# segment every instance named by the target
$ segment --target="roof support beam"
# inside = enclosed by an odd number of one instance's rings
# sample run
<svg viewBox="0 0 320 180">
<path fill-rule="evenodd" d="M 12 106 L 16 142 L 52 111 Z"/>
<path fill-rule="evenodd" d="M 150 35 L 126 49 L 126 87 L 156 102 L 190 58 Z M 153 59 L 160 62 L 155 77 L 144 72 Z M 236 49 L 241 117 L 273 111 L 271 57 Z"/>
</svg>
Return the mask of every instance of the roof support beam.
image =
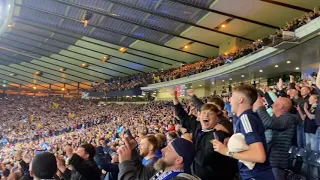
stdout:
<svg viewBox="0 0 320 180">
<path fill-rule="evenodd" d="M 32 82 L 29 82 L 22 79 L 20 79 L 16 77 L 12 77 L 2 73 L 1 72 L 0 70 L 0 75 L 1 75 L 12 78 L 13 79 L 20 80 L 18 81 L 26 82 L 28 84 L 32 84 L 37 85 Z M 46 87 L 38 84 L 37 86 L 42 87 L 48 89 L 50 89 Z"/>
<path fill-rule="evenodd" d="M 14 69 L 18 71 L 19 71 L 33 75 L 34 74 L 27 71 L 23 70 L 10 66 L 6 66 L 6 67 Z M 67 83 L 63 82 L 46 77 L 40 76 L 39 77 L 53 81 L 57 82 L 58 83 L 65 84 Z M 23 74 L 17 73 L 16 74 L 27 78 L 31 78 L 30 77 L 22 75 Z M 52 85 L 54 86 L 63 88 L 63 87 L 53 84 Z M 78 87 L 77 86 L 70 84 L 66 84 L 74 87 Z M 43 82 L 46 83 L 46 82 L 37 79 L 37 81 Z M 10 72 L 10 70 L 6 69 L 2 69 L 5 70 Z M 0 66 L 0 68 L 1 70 L 2 68 Z"/>
<path fill-rule="evenodd" d="M 234 37 L 250 41 L 254 41 L 254 40 L 240 36 L 221 31 L 203 26 L 197 24 L 190 21 L 175 17 L 172 16 L 167 14 L 153 11 L 149 10 L 126 3 L 120 1 L 114 0 L 107 0 L 110 2 L 133 9 L 147 13 L 157 16 L 175 21 L 199 28 L 207 30 L 213 32 L 225 35 L 232 37 Z"/>
<path fill-rule="evenodd" d="M 41 67 L 46 69 L 50 69 L 54 71 L 58 71 L 56 70 L 58 69 L 50 68 L 47 66 L 43 66 L 39 64 L 33 63 L 34 62 L 30 61 L 31 62 L 23 60 L 16 57 L 9 56 L 2 53 L 0 53 L 1 56 L 2 54 L 2 57 L 7 57 L 19 60 L 19 61 L 29 63 L 33 65 Z M 86 79 L 88 78 L 81 77 L 68 73 L 65 71 L 64 70 L 63 74 L 67 74 L 67 75 L 75 77 L 85 81 L 93 81 L 90 79 Z M 40 59 L 35 58 L 27 56 L 26 55 L 17 53 L 18 54 L 22 56 L 29 57 L 27 58 L 32 58 L 36 60 L 56 66 L 58 66 L 58 65 L 50 63 L 51 62 L 44 61 Z M 81 73 L 81 72 L 73 70 L 71 70 L 79 73 Z M 12 51 L 7 51 L 10 52 Z M 0 48 L 1 50 L 1 46 Z M 5 50 L 4 48 L 3 50 Z M 21 65 L 20 63 L 19 65 Z"/>
<path fill-rule="evenodd" d="M 58 53 L 56 53 L 50 50 L 35 46 L 33 46 L 29 44 L 23 43 L 24 42 L 14 40 L 7 37 L 2 37 L 5 39 L 7 39 L 11 41 L 16 42 L 20 44 L 24 44 L 30 46 L 30 47 L 34 47 L 36 49 L 40 49 L 48 52 L 52 54 L 58 55 L 63 57 L 72 59 L 81 62 L 79 63 L 83 63 L 83 61 L 77 59 L 70 56 L 65 55 Z M 89 65 L 93 65 L 96 66 L 116 72 L 121 73 L 125 75 L 131 75 L 117 70 L 112 69 L 102 66 L 94 64 L 87 62 L 85 62 Z M 39 41 L 33 39 L 27 38 L 17 34 L 11 33 L 14 34 L 16 36 L 18 36 L 26 39 L 30 39 L 30 40 L 44 44 L 46 44 L 47 43 Z M 46 45 L 49 45 L 55 47 L 61 50 L 59 46 L 55 46 L 48 44 Z M 113 75 L 101 72 L 103 74 L 111 76 L 115 76 Z M 83 55 L 85 54 L 80 54 Z M 66 51 L 68 51 L 67 49 Z M 74 51 L 73 53 L 75 53 Z M 77 54 L 79 54 L 78 52 Z M 96 59 L 95 57 L 94 59 Z"/>
<path fill-rule="evenodd" d="M 208 8 L 193 4 L 187 2 L 183 0 L 167 0 L 175 3 L 179 3 L 188 6 L 200 9 L 206 11 L 207 11 L 218 14 L 234 18 L 244 21 L 259 25 L 275 29 L 279 29 L 281 28 L 273 25 L 272 25 L 257 21 L 249 19 L 239 16 L 238 16 L 231 14 L 223 12 Z"/>
<path fill-rule="evenodd" d="M 51 37 L 50 38 L 50 39 L 63 43 L 67 45 L 76 47 L 80 48 L 94 52 L 101 54 L 107 55 L 107 54 L 100 52 L 87 48 L 73 44 L 71 44 L 67 42 L 55 39 Z M 122 58 L 117 56 L 111 55 L 109 56 L 115 57 L 122 60 L 133 63 L 147 67 L 157 70 L 157 68 L 155 67 L 150 66 L 140 63 L 132 61 L 125 59 Z M 45 44 L 58 48 L 60 48 L 61 47 L 57 46 L 51 44 L 47 42 L 44 42 L 38 41 L 28 37 L 22 36 L 18 34 L 12 32 L 8 32 L 17 36 L 19 36 L 25 38 Z M 132 70 L 142 73 L 144 73 L 145 72 L 136 69 L 125 66 L 115 63 L 106 61 L 106 63 L 110 64 L 114 64 L 114 65 L 126 68 Z M 89 57 L 90 58 L 97 59 L 97 57 L 93 57 L 86 54 L 81 53 L 67 49 L 63 49 L 63 50 L 78 54 Z M 49 37 L 42 36 L 38 34 L 27 31 L 21 30 L 19 28 L 19 31 L 25 32 L 36 36 L 44 38 L 48 38 Z"/>
<path fill-rule="evenodd" d="M 16 64 L 25 68 L 31 69 L 35 71 L 39 71 L 37 69 L 22 65 L 23 64 Z M 63 78 L 61 77 L 56 75 L 48 72 L 44 72 L 47 74 L 49 74 L 56 77 L 61 78 Z M 0 61 L 7 62 L 11 62 L 11 61 L 0 58 Z M 76 83 L 77 83 L 76 81 L 63 77 L 64 80 L 65 79 L 70 81 L 74 81 Z M 66 82 L 62 82 L 55 80 L 53 80 L 58 82 L 60 83 L 64 83 Z M 82 83 L 84 85 L 91 87 L 90 85 Z M 73 85 L 71 85 L 73 84 L 67 84 L 71 86 L 78 87 Z M 7 66 L 14 69 L 17 69 L 12 67 L 13 66 Z M 51 69 L 49 68 L 45 67 L 48 69 Z M 31 72 L 25 71 L 29 73 Z M 50 78 L 44 77 L 48 79 Z M 22 69 L 21 71 L 23 71 Z M 50 80 L 52 80 L 51 78 Z"/>
<path fill-rule="evenodd" d="M 20 85 L 26 87 L 29 91 L 30 87 L 20 84 L 16 82 L 10 81 L 3 79 L 0 78 L 1 81 L 5 81 L 8 82 L 7 85 L 15 88 L 20 89 Z M 13 84 L 19 84 L 19 87 L 12 85 Z M 25 89 L 21 89 L 26 91 L 28 90 Z M 9 84 L 10 83 L 12 84 Z"/>
<path fill-rule="evenodd" d="M 305 8 L 297 6 L 296 6 L 289 4 L 284 3 L 282 2 L 271 0 L 260 0 L 260 1 L 276 5 L 292 9 L 305 12 L 311 12 L 314 10 Z"/>
<path fill-rule="evenodd" d="M 29 61 L 25 61 L 16 57 L 14 57 L 8 56 L 2 53 L 0 53 L 1 57 L 11 58 L 19 60 L 19 61 L 28 63 L 32 65 L 38 66 L 43 68 L 48 69 L 55 71 L 57 71 L 57 69 L 50 68 L 46 66 L 43 66 L 39 64 L 36 64 L 30 61 L 29 63 Z M 82 77 L 81 77 L 67 73 L 64 71 L 65 72 L 61 72 L 61 73 L 78 78 L 84 81 L 93 81 Z M 33 68 L 26 66 L 25 65 L 24 67 L 28 68 L 33 69 Z M 66 78 L 65 79 L 72 81 L 73 81 L 73 80 Z M 43 61 L 41 61 L 49 64 L 52 64 L 50 63 Z M 48 74 L 54 75 L 54 74 L 46 72 Z M 6 60 L 4 61 L 11 62 L 10 60 Z M 90 85 L 82 83 L 83 84 L 89 86 L 90 86 Z M 18 64 L 18 65 L 23 66 L 23 65 L 22 64 Z M 55 66 L 57 65 L 53 64 L 51 65 L 55 65 Z M 21 55 L 23 54 L 18 54 Z M 15 64 L 17 63 L 12 63 Z"/>
<path fill-rule="evenodd" d="M 71 34 L 62 33 L 60 29 L 59 32 L 57 30 L 53 30 L 57 28 L 55 27 L 50 25 L 46 25 L 52 28 L 47 28 L 42 25 L 38 22 L 28 19 L 22 17 L 14 16 L 14 17 L 18 18 L 17 22 L 21 24 L 23 24 L 27 25 L 41 29 L 58 34 L 70 37 L 77 39 L 79 39 L 79 38 Z M 166 57 L 141 50 L 130 47 L 126 47 L 129 49 L 154 56 L 166 59 L 172 61 L 180 63 L 185 63 L 184 61 L 180 61 L 175 59 L 169 58 L 171 57 Z M 82 35 L 90 37 L 90 38 L 116 45 L 121 47 L 125 47 L 124 46 L 116 42 L 112 42 L 102 39 L 95 38 L 91 37 L 84 33 L 80 32 L 77 33 Z M 82 41 L 96 45 L 107 48 L 118 50 L 118 49 L 108 46 L 93 42 L 82 39 L 80 40 Z M 126 53 L 136 56 L 144 58 L 148 58 L 144 56 L 129 52 L 128 50 Z M 149 58 L 149 59 L 156 62 L 160 62 L 164 63 L 164 62 L 157 60 L 156 60 Z M 33 22 L 33 24 L 27 23 L 28 21 Z M 25 21 L 21 21 L 18 19 L 21 19 Z M 169 65 L 173 65 L 168 63 L 167 63 Z"/>
<path fill-rule="evenodd" d="M 165 45 L 155 42 L 153 42 L 144 38 L 139 38 L 127 33 L 120 32 L 109 28 L 102 28 L 97 26 L 91 25 L 90 24 L 86 27 L 92 27 L 103 30 L 108 31 L 125 36 L 135 39 L 153 44 L 160 46 L 177 51 L 192 55 L 197 56 L 203 58 L 208 58 L 208 57 L 198 54 L 181 50 L 182 49 L 175 48 Z M 68 17 L 58 14 L 50 12 L 45 10 L 32 7 L 31 6 L 21 5 L 16 4 L 15 6 L 27 8 L 32 10 L 41 12 L 47 14 L 59 17 L 70 20 L 75 21 L 81 23 L 79 20 Z"/>
<path fill-rule="evenodd" d="M 100 15 L 105 16 L 122 21 L 128 23 L 133 24 L 137 26 L 143 27 L 149 29 L 162 33 L 177 37 L 183 39 L 187 40 L 208 46 L 216 48 L 219 48 L 219 46 L 211 44 L 194 39 L 179 35 L 179 34 L 172 32 L 167 31 L 169 30 L 163 30 L 159 28 L 157 28 L 151 27 L 143 23 L 142 24 L 138 23 L 125 19 L 119 17 L 113 16 L 107 13 L 100 12 L 92 8 L 89 8 L 85 6 L 79 4 L 66 2 L 67 1 L 55 0 L 56 1 L 63 4 L 70 6 L 76 7 L 80 9 L 92 12 Z"/>
<path fill-rule="evenodd" d="M 33 75 L 34 74 L 20 69 L 9 66 L 6 67 L 8 67 L 19 71 Z M 39 77 L 53 81 L 55 81 L 55 82 L 64 84 L 66 83 L 62 82 L 46 77 L 40 76 Z M 27 76 L 20 73 L 14 73 L 16 74 L 23 77 L 29 78 L 31 78 Z M 45 84 L 46 84 L 48 83 L 42 80 L 36 79 L 36 80 Z M 63 85 L 62 87 L 55 84 L 52 84 L 52 86 L 57 86 L 55 87 L 63 88 Z M 10 72 L 10 70 L 6 69 L 4 69 L 0 67 L 0 69 Z M 74 87 L 78 87 L 70 84 L 69 84 L 67 84 Z"/>
<path fill-rule="evenodd" d="M 74 71 L 85 75 L 94 77 L 101 80 L 105 80 L 103 78 L 96 76 L 83 72 L 72 69 L 72 71 Z M 0 42 L 0 44 L 4 44 L 4 45 L 18 49 L 24 51 L 29 51 L 26 49 L 20 48 L 16 46 L 11 45 L 6 43 Z M 55 60 L 59 62 L 61 62 L 74 66 L 76 65 L 66 62 L 64 62 L 58 59 L 50 57 L 44 56 L 42 57 L 44 57 Z M 31 57 L 31 58 L 47 63 L 57 66 L 58 66 L 60 65 L 53 64 L 46 61 L 44 61 L 38 58 Z M 42 55 L 35 53 L 33 53 L 38 55 L 40 56 Z M 62 66 L 62 67 L 67 68 L 67 67 Z M 94 71 L 90 69 L 88 69 L 91 71 Z M 26 56 L 28 57 L 29 57 L 31 56 Z M 23 55 L 25 56 L 27 55 Z"/>
<path fill-rule="evenodd" d="M 82 62 L 72 57 L 66 56 L 67 55 L 58 54 L 52 51 L 42 48 L 28 44 L 24 43 L 23 42 L 14 40 L 6 37 L 2 37 L 2 39 L 6 39 L 8 40 L 16 43 L 25 45 L 31 47 L 35 49 L 40 49 L 48 52 L 52 54 L 59 55 L 59 56 L 75 60 L 81 62 L 79 65 L 85 62 Z M 90 70 L 109 76 L 114 77 L 114 75 L 109 74 L 102 72 L 91 69 Z M 37 53 L 37 52 L 26 49 L 26 51 L 32 52 L 33 53 L 38 54 L 42 56 L 46 57 L 45 55 Z M 61 62 L 65 62 L 65 61 L 58 60 L 60 61 Z M 57 60 L 59 59 L 57 59 L 50 57 L 51 58 Z M 77 66 L 73 64 L 71 64 L 74 66 Z M 130 74 L 122 73 L 128 75 Z M 94 65 L 97 66 L 99 67 L 99 65 Z M 108 69 L 110 68 L 106 68 L 104 69 Z"/>
</svg>

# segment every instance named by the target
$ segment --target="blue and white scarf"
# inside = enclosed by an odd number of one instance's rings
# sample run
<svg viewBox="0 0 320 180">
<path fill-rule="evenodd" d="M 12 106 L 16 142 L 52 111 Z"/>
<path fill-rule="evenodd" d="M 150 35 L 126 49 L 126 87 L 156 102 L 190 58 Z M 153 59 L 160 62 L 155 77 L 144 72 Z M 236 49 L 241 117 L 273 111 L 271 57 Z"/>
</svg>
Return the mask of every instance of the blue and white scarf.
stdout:
<svg viewBox="0 0 320 180">
<path fill-rule="evenodd" d="M 183 170 L 175 170 L 166 172 L 161 171 L 154 175 L 150 180 L 168 180 L 174 177 L 175 177 L 181 173 L 183 173 Z"/>
</svg>

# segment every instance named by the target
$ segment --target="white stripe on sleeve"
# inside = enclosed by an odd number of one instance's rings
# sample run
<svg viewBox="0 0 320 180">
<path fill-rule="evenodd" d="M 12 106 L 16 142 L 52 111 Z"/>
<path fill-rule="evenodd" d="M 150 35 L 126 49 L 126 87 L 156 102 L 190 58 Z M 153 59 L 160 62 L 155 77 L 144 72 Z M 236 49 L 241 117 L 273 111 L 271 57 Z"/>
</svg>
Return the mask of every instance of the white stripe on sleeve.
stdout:
<svg viewBox="0 0 320 180">
<path fill-rule="evenodd" d="M 245 133 L 248 133 L 253 132 L 252 129 L 251 124 L 248 118 L 247 114 L 243 114 L 240 119 L 242 124 L 244 128 Z"/>
</svg>

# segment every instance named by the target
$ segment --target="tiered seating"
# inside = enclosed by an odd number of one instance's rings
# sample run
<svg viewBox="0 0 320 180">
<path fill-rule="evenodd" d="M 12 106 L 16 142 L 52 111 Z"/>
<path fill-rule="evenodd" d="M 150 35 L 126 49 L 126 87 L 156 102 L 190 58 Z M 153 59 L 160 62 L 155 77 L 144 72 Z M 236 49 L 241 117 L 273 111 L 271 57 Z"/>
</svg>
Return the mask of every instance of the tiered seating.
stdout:
<svg viewBox="0 0 320 180">
<path fill-rule="evenodd" d="M 287 170 L 288 174 L 287 175 L 288 179 L 293 180 L 307 180 L 305 179 L 312 180 L 316 180 L 320 179 L 320 153 L 318 152 L 312 151 L 308 151 L 305 149 L 293 146 L 292 146 L 289 151 L 288 153 L 290 154 L 289 161 L 289 169 Z"/>
</svg>

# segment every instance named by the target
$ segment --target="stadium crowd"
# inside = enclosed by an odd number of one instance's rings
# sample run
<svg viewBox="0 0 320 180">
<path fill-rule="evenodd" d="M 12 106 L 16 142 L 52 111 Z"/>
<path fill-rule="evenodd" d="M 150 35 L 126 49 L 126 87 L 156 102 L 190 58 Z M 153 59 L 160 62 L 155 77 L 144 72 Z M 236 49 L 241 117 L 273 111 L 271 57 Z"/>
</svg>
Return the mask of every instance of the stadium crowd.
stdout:
<svg viewBox="0 0 320 180">
<path fill-rule="evenodd" d="M 263 180 L 283 180 L 287 178 L 290 167 L 289 158 L 289 152 L 292 145 L 299 147 L 310 154 L 320 151 L 320 113 L 320 65 L 319 72 L 311 75 L 307 75 L 303 81 L 296 83 L 292 75 L 287 85 L 280 79 L 275 88 L 263 87 L 255 87 L 245 84 L 234 87 L 230 98 L 210 97 L 204 100 L 198 98 L 192 89 L 187 91 L 190 99 L 178 100 L 176 89 L 171 91 L 172 101 L 156 101 L 143 104 L 108 104 L 99 107 L 97 102 L 75 99 L 64 99 L 49 97 L 6 96 L 1 99 L 1 120 L 3 124 L 0 130 L 2 138 L 1 157 L 1 163 L 0 167 L 2 179 L 79 179 L 87 180 L 104 179 L 109 180 L 118 179 L 122 180 L 133 179 L 162 179 L 195 180 L 200 178 L 204 180 L 219 179 L 234 180 L 240 177 L 244 180 L 254 179 Z M 307 168 L 306 176 L 311 179 L 315 174 L 308 170 L 311 166 Z"/>
<path fill-rule="evenodd" d="M 247 44 L 234 52 L 226 54 L 221 54 L 217 57 L 204 59 L 190 64 L 181 64 L 180 67 L 167 70 L 160 70 L 155 72 L 143 73 L 138 74 L 130 76 L 122 77 L 117 77 L 107 81 L 107 82 L 96 85 L 93 86 L 90 91 L 95 92 L 99 92 L 119 90 L 130 89 L 137 87 L 145 86 L 149 84 L 168 81 L 175 79 L 186 77 L 212 69 L 223 65 L 232 63 L 235 60 L 240 58 L 251 54 L 256 52 L 264 47 L 269 46 L 273 46 L 278 44 L 283 41 L 283 31 L 290 31 L 292 32 L 316 18 L 320 16 L 319 7 L 308 13 L 306 13 L 302 18 L 297 18 L 290 22 L 287 22 L 285 26 L 277 31 L 273 34 L 257 40 L 251 44 Z"/>
</svg>

